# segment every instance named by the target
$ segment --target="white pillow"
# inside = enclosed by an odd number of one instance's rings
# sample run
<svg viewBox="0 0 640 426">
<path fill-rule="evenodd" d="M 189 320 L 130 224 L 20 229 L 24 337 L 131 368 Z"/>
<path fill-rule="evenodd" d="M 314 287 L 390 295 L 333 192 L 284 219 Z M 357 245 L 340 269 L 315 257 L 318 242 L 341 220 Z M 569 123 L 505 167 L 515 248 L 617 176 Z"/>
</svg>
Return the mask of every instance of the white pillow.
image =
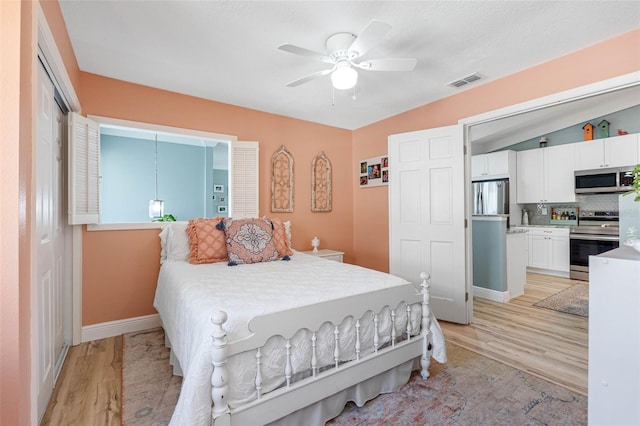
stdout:
<svg viewBox="0 0 640 426">
<path fill-rule="evenodd" d="M 188 224 L 187 220 L 182 222 L 174 222 L 167 224 L 159 234 L 161 241 L 161 264 L 166 260 L 173 261 L 187 261 L 189 257 L 190 251 L 189 239 L 186 230 Z"/>
<path fill-rule="evenodd" d="M 167 260 L 187 261 L 190 254 L 190 249 L 189 238 L 186 231 L 188 224 L 187 220 L 183 222 L 173 222 L 170 226 L 170 228 L 167 249 Z"/>
<path fill-rule="evenodd" d="M 285 226 L 285 230 L 289 245 L 291 248 L 291 223 L 290 221 L 287 221 L 283 222 Z"/>
<path fill-rule="evenodd" d="M 169 226 L 164 226 L 161 231 L 159 235 L 159 237 L 161 241 L 161 245 L 160 264 L 164 263 L 167 257 L 166 252 L 167 254 L 167 240 L 169 232 Z"/>
</svg>

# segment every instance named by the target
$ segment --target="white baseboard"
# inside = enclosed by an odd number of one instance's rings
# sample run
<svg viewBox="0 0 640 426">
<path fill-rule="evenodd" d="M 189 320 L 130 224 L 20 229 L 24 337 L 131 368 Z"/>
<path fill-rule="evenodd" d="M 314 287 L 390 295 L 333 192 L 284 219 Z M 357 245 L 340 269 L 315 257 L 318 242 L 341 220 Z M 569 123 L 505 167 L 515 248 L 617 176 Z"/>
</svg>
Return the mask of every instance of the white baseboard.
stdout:
<svg viewBox="0 0 640 426">
<path fill-rule="evenodd" d="M 161 326 L 161 321 L 158 313 L 150 315 L 96 324 L 82 327 L 82 342 L 84 342 L 116 336 L 127 333 L 155 328 Z"/>
<path fill-rule="evenodd" d="M 473 286 L 473 296 L 482 298 L 501 303 L 505 303 L 510 300 L 509 291 L 500 292 L 500 291 L 483 288 L 484 287 Z"/>
<path fill-rule="evenodd" d="M 567 278 L 570 278 L 570 273 L 567 271 L 561 271 L 545 269 L 538 268 L 532 267 L 527 267 L 527 272 L 549 275 Z"/>
</svg>

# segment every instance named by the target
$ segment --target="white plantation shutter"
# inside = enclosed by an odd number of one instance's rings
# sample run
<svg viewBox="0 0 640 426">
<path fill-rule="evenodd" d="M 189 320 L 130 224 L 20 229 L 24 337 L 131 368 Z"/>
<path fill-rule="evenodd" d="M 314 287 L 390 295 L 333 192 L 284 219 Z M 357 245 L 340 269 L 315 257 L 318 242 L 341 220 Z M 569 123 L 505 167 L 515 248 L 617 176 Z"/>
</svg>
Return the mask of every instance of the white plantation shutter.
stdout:
<svg viewBox="0 0 640 426">
<path fill-rule="evenodd" d="M 259 167 L 258 159 L 259 149 L 258 142 L 232 142 L 231 147 L 232 152 L 231 159 L 231 166 L 232 170 L 231 174 L 230 193 L 231 200 L 230 211 L 230 217 L 236 218 L 251 217 L 258 217 L 259 211 L 258 185 Z"/>
<path fill-rule="evenodd" d="M 99 190 L 99 167 L 100 163 L 99 132 L 98 124 L 76 113 L 70 112 L 69 117 L 69 206 L 68 216 L 70 225 L 99 223 L 100 211 L 99 201 L 100 197 Z"/>
</svg>

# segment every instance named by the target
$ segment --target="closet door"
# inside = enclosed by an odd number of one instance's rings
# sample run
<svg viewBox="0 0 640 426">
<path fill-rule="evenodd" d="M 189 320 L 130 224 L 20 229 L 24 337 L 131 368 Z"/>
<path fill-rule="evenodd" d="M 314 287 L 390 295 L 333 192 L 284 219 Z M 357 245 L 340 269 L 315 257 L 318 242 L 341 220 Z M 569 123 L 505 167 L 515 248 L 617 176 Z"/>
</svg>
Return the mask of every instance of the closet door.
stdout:
<svg viewBox="0 0 640 426">
<path fill-rule="evenodd" d="M 56 119 L 55 114 L 54 87 L 41 64 L 38 71 L 37 116 L 37 131 L 35 153 L 35 180 L 36 184 L 35 201 L 35 226 L 34 245 L 37 255 L 37 269 L 34 292 L 36 307 L 34 314 L 34 335 L 32 352 L 37 358 L 36 376 L 38 420 L 44 413 L 53 389 L 55 353 L 55 330 L 58 316 L 61 315 L 57 294 L 60 284 L 55 266 L 55 225 L 54 221 L 55 183 L 54 167 L 56 147 L 54 136 Z"/>
<path fill-rule="evenodd" d="M 461 125 L 406 133 L 390 136 L 388 144 L 390 177 L 389 181 L 390 273 L 418 283 L 420 272 L 428 272 L 431 276 L 431 307 L 437 318 L 448 321 L 467 324 L 470 319 L 470 307 L 467 297 L 468 288 L 467 279 L 465 212 L 465 162 L 463 132 Z"/>
</svg>

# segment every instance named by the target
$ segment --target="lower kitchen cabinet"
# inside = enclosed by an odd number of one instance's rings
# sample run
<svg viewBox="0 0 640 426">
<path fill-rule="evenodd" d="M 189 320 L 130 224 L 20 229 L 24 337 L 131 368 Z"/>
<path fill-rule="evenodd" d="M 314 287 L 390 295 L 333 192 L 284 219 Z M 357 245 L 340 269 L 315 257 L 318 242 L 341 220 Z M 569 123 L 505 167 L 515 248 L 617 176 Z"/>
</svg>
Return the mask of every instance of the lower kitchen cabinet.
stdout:
<svg viewBox="0 0 640 426">
<path fill-rule="evenodd" d="M 569 228 L 541 228 L 530 228 L 528 235 L 528 267 L 539 270 L 535 272 L 549 273 L 564 276 L 568 276 L 569 272 L 570 259 Z"/>
<path fill-rule="evenodd" d="M 640 275 L 640 254 L 630 247 L 622 247 L 589 258 L 589 316 L 588 331 L 589 335 L 588 372 L 588 425 L 640 425 L 640 362 L 640 287 L 637 282 Z"/>
</svg>

